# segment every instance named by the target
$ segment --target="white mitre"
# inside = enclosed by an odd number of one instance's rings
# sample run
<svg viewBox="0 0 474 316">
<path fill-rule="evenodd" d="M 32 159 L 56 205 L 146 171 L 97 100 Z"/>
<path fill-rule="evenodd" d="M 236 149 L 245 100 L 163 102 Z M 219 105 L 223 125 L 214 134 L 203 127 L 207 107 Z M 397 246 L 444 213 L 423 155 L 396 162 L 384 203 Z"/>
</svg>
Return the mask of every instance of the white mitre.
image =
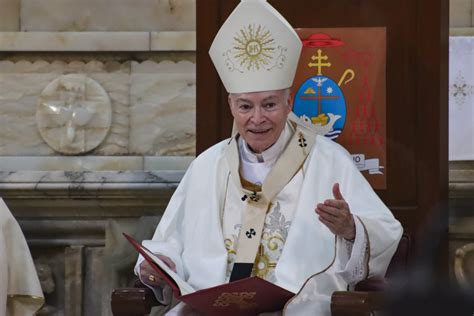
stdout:
<svg viewBox="0 0 474 316">
<path fill-rule="evenodd" d="M 292 86 L 302 47 L 301 41 L 292 27 L 279 12 L 264 0 L 242 0 L 225 22 L 216 36 L 209 52 L 212 60 L 228 93 L 243 93 L 284 89 Z"/>
</svg>

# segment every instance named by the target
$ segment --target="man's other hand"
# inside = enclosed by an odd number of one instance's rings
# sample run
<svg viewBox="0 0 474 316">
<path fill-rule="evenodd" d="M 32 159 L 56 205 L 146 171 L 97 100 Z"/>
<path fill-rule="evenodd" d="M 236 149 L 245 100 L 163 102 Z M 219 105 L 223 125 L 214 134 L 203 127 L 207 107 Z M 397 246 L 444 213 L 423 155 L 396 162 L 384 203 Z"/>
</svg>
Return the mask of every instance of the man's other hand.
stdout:
<svg viewBox="0 0 474 316">
<path fill-rule="evenodd" d="M 140 265 L 140 278 L 141 282 L 150 286 L 154 287 L 163 286 L 164 282 L 161 277 L 152 267 L 145 259 Z M 163 261 L 170 269 L 176 272 L 176 265 L 169 257 L 157 254 L 157 257 Z"/>
<path fill-rule="evenodd" d="M 321 222 L 328 227 L 331 232 L 348 240 L 353 240 L 355 237 L 355 224 L 353 216 L 350 211 L 349 206 L 343 197 L 340 191 L 339 184 L 335 183 L 332 188 L 334 199 L 329 199 L 322 203 L 318 203 L 315 211 L 318 215 Z"/>
</svg>

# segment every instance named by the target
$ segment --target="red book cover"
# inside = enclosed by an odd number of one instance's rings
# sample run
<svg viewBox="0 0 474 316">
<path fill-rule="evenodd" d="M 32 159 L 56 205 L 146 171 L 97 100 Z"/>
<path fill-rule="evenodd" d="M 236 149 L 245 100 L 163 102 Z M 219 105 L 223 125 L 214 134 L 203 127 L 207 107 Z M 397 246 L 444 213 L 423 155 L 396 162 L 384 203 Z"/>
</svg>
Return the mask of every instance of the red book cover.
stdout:
<svg viewBox="0 0 474 316">
<path fill-rule="evenodd" d="M 195 309 L 202 312 L 206 315 L 247 316 L 257 315 L 264 312 L 272 312 L 282 310 L 287 301 L 295 294 L 265 280 L 258 277 L 251 277 L 209 288 L 196 291 L 163 263 L 163 262 L 150 251 L 128 235 L 124 234 L 127 239 L 137 250 L 151 265 L 156 271 L 171 287 L 175 296 L 180 300 L 191 306 Z"/>
</svg>

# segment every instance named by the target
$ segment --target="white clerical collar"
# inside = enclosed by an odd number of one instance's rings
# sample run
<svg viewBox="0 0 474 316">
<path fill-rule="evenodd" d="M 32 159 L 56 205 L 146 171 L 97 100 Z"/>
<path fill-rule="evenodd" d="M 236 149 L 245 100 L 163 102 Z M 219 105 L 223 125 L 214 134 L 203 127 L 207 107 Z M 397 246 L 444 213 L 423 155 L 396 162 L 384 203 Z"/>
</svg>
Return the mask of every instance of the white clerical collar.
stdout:
<svg viewBox="0 0 474 316">
<path fill-rule="evenodd" d="M 263 163 L 274 162 L 280 155 L 283 151 L 286 145 L 291 137 L 290 128 L 287 123 L 285 126 L 276 143 L 261 153 L 255 153 L 250 149 L 248 145 L 242 137 L 239 137 L 239 150 L 242 161 L 253 163 Z"/>
</svg>

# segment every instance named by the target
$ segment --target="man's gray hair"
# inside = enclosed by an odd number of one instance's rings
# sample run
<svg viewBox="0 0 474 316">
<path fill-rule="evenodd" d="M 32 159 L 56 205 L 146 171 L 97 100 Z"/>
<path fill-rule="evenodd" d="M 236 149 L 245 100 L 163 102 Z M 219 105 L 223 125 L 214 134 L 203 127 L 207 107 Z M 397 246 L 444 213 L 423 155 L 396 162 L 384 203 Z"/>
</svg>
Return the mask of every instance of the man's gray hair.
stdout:
<svg viewBox="0 0 474 316">
<path fill-rule="evenodd" d="M 274 90 L 277 91 L 283 91 L 285 98 L 289 97 L 291 92 L 291 88 L 284 88 L 286 89 L 278 90 Z M 233 98 L 239 95 L 244 94 L 242 93 L 229 93 L 229 95 L 232 99 Z"/>
</svg>

